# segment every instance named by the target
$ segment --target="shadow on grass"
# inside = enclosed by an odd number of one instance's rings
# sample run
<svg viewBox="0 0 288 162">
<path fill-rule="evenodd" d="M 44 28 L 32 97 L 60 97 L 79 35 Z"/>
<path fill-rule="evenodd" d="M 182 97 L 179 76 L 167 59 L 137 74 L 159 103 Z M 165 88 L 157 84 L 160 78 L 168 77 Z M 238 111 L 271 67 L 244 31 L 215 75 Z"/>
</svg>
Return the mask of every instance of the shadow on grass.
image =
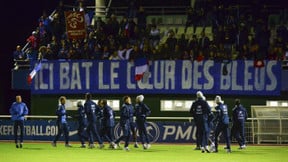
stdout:
<svg viewBox="0 0 288 162">
<path fill-rule="evenodd" d="M 28 148 L 25 147 L 21 149 L 30 150 L 46 150 L 43 148 L 34 148 L 26 147 Z"/>
</svg>

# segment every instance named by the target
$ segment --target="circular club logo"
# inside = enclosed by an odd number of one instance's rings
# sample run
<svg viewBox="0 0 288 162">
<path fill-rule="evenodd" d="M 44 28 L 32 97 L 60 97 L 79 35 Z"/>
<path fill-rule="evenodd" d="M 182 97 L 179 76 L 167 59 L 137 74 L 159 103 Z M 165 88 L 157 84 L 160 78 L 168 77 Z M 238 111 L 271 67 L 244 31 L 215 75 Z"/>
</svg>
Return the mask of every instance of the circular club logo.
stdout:
<svg viewBox="0 0 288 162">
<path fill-rule="evenodd" d="M 157 124 L 153 122 L 147 122 L 146 127 L 147 133 L 149 137 L 151 143 L 157 142 L 158 138 L 159 138 L 160 132 L 159 128 Z M 114 136 L 116 139 L 120 137 L 122 135 L 122 131 L 119 123 L 115 125 L 114 132 Z M 137 130 L 137 137 L 139 137 L 139 133 Z"/>
</svg>

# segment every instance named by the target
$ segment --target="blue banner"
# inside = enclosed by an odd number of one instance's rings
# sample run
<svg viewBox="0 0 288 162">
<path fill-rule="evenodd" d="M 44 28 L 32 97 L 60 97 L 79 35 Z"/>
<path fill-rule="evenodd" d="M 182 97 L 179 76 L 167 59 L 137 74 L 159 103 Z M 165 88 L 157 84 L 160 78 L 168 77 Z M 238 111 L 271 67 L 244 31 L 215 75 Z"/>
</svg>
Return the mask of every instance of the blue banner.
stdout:
<svg viewBox="0 0 288 162">
<path fill-rule="evenodd" d="M 195 61 L 181 60 L 174 61 L 168 60 L 160 60 L 151 62 L 149 66 L 150 75 L 147 81 L 135 81 L 135 67 L 133 62 L 121 61 L 87 61 L 83 60 L 81 61 L 56 61 L 42 62 L 42 68 L 36 75 L 31 86 L 32 94 L 76 94 L 88 92 L 102 94 L 133 94 L 137 93 L 148 94 L 192 94 L 199 90 L 203 91 L 206 94 L 226 94 L 249 95 L 280 95 L 281 85 L 281 62 L 277 61 L 265 61 L 265 66 L 261 68 L 254 68 L 254 61 L 232 61 L 227 64 L 210 60 L 203 61 L 199 62 Z M 226 74 L 223 74 L 223 68 L 227 69 Z"/>
<path fill-rule="evenodd" d="M 196 138 L 196 128 L 193 123 L 187 122 L 147 122 L 147 132 L 152 143 L 154 142 L 185 143 L 194 143 Z M 55 120 L 26 120 L 25 123 L 24 140 L 52 141 L 58 132 L 57 127 Z M 2 120 L 0 123 L 0 140 L 14 140 L 13 126 L 13 122 L 10 120 Z M 69 121 L 69 136 L 70 141 L 79 141 L 79 138 L 77 134 L 78 123 L 74 121 Z M 114 135 L 117 139 L 121 134 L 121 128 L 118 123 L 114 128 Z M 59 140 L 64 140 L 63 135 Z"/>
</svg>

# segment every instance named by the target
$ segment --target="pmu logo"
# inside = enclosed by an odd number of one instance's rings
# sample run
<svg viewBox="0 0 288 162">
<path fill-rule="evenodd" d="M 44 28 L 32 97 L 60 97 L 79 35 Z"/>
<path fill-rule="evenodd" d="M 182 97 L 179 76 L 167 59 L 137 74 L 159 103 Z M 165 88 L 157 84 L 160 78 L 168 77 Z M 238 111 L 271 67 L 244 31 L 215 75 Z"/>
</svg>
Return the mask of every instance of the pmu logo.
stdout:
<svg viewBox="0 0 288 162">
<path fill-rule="evenodd" d="M 159 138 L 160 132 L 159 128 L 157 124 L 153 122 L 147 122 L 146 125 L 147 134 L 148 134 L 150 142 L 152 143 L 157 142 L 157 141 Z M 119 123 L 115 126 L 114 131 L 114 135 L 116 139 L 120 137 L 122 134 L 122 132 L 120 124 Z M 137 130 L 137 137 L 139 137 L 139 136 L 138 132 L 139 133 Z"/>
</svg>

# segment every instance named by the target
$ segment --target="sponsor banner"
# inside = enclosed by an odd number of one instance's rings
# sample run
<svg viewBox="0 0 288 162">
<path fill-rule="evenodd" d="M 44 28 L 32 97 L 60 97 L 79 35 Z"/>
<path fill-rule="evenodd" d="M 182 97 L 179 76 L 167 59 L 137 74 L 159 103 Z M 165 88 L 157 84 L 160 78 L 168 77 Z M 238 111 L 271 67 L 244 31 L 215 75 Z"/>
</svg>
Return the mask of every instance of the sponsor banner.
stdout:
<svg viewBox="0 0 288 162">
<path fill-rule="evenodd" d="M 69 39 L 84 39 L 86 35 L 85 23 L 85 19 L 84 12 L 76 11 L 65 11 L 66 29 L 67 35 Z"/>
<path fill-rule="evenodd" d="M 193 123 L 187 122 L 147 122 L 147 132 L 149 136 L 151 142 L 165 142 L 174 143 L 172 142 L 179 143 L 194 143 L 196 138 L 196 128 Z M 29 120 L 25 122 L 24 140 L 33 140 L 48 141 L 52 141 L 58 132 L 55 120 Z M 14 140 L 13 126 L 13 122 L 10 120 L 2 120 L 0 123 L 0 140 Z M 78 123 L 74 121 L 69 121 L 69 135 L 71 141 L 79 141 L 77 133 Z M 117 139 L 122 133 L 121 129 L 118 123 L 114 128 L 114 135 Z M 63 135 L 59 140 L 64 140 Z"/>
<path fill-rule="evenodd" d="M 135 67 L 133 62 L 121 61 L 92 61 L 88 60 L 74 61 L 70 60 L 68 61 L 54 61 L 42 62 L 42 68 L 35 77 L 31 87 L 32 89 L 32 94 L 76 94 L 89 92 L 103 94 L 133 94 L 141 92 L 143 94 L 192 94 L 199 90 L 206 94 L 224 94 L 247 95 L 280 95 L 281 85 L 281 62 L 277 61 L 265 61 L 265 66 L 260 68 L 254 67 L 254 61 L 232 61 L 228 64 L 209 60 L 199 62 L 195 62 L 179 60 L 175 61 L 167 60 L 160 60 L 151 62 L 149 66 L 149 71 L 150 75 L 147 80 L 135 81 Z M 225 73 L 222 72 L 225 68 Z"/>
</svg>

